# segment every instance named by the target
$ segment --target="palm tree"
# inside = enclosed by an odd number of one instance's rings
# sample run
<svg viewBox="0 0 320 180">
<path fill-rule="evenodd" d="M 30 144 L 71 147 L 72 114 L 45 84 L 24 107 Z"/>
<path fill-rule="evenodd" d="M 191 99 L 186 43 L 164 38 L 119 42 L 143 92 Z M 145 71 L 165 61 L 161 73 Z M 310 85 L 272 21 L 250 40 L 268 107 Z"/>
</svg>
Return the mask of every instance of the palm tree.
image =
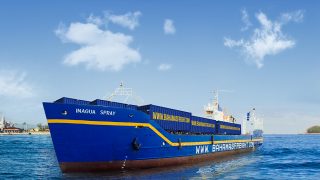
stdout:
<svg viewBox="0 0 320 180">
<path fill-rule="evenodd" d="M 27 123 L 25 121 L 23 124 L 23 128 L 25 132 L 27 129 L 26 125 L 27 127 Z"/>
</svg>

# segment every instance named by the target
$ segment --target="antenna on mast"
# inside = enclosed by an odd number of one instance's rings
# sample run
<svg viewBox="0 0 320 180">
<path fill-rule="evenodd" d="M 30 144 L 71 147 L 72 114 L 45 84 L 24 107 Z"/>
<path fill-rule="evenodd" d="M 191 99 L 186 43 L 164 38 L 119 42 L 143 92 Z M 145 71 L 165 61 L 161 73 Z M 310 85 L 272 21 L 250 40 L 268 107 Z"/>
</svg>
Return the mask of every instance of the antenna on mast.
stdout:
<svg viewBox="0 0 320 180">
<path fill-rule="evenodd" d="M 215 107 L 216 105 L 218 109 L 219 101 L 219 92 L 228 93 L 233 93 L 234 91 L 233 90 L 219 89 L 221 90 L 217 89 L 213 91 L 213 97 L 214 95 L 213 104 Z"/>
<path fill-rule="evenodd" d="M 217 89 L 213 91 L 213 95 L 214 97 L 213 102 L 213 106 L 217 109 L 218 109 L 219 101 L 219 94 L 218 89 Z"/>
</svg>

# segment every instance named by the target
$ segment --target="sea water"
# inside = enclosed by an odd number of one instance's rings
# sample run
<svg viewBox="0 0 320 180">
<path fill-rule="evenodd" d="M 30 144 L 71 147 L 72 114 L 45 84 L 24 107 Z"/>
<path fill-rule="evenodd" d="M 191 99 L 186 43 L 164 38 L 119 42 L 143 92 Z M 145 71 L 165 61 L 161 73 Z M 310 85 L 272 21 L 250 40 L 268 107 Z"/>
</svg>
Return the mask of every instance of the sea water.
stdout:
<svg viewBox="0 0 320 180">
<path fill-rule="evenodd" d="M 255 151 L 251 153 L 234 156 L 213 162 L 208 162 L 192 165 L 149 169 L 147 170 L 135 170 L 118 172 L 98 173 L 61 173 L 55 154 L 50 135 L 10 135 L 0 136 L 0 179 L 168 179 L 265 179 L 320 179 L 320 135 L 265 135 L 263 145 Z"/>
</svg>

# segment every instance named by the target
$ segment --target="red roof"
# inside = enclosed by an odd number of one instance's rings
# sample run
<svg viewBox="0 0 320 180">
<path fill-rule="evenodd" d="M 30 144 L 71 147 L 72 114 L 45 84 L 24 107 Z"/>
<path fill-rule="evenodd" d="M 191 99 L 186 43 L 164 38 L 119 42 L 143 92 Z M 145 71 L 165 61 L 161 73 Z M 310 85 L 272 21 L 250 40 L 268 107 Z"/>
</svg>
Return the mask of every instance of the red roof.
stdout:
<svg viewBox="0 0 320 180">
<path fill-rule="evenodd" d="M 20 130 L 20 128 L 11 127 L 9 128 L 4 128 L 4 130 Z"/>
</svg>

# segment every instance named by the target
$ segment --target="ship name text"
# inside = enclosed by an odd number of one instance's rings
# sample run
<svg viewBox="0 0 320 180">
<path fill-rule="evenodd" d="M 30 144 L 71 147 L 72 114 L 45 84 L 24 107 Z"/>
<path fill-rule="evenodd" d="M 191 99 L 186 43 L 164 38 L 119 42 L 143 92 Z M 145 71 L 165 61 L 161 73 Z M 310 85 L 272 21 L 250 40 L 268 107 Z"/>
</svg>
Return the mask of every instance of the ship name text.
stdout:
<svg viewBox="0 0 320 180">
<path fill-rule="evenodd" d="M 92 109 L 86 109 L 80 108 L 76 108 L 76 113 L 85 114 L 96 114 L 96 111 Z"/>
<path fill-rule="evenodd" d="M 98 114 L 96 112 L 96 110 L 92 109 L 76 108 L 75 111 L 77 114 L 87 114 L 94 115 Z M 103 110 L 98 111 L 100 112 L 100 115 L 109 116 L 115 116 L 116 111 L 115 113 L 115 111 Z"/>
<path fill-rule="evenodd" d="M 100 109 L 100 113 L 101 115 L 114 116 L 116 112 L 115 111 L 101 110 Z"/>
</svg>

